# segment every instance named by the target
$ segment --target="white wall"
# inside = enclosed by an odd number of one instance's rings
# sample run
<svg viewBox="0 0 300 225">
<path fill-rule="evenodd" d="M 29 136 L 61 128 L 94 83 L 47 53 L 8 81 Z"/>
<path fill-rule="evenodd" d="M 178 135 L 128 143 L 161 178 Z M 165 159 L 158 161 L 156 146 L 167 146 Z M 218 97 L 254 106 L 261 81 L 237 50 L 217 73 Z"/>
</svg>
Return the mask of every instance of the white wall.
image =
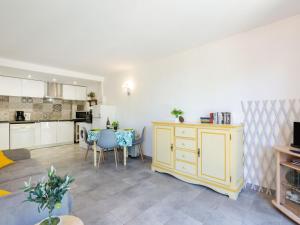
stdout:
<svg viewBox="0 0 300 225">
<path fill-rule="evenodd" d="M 188 51 L 176 54 L 164 59 L 158 60 L 121 74 L 112 74 L 105 77 L 104 86 L 104 94 L 108 103 L 117 105 L 121 127 L 132 127 L 140 129 L 143 125 L 147 126 L 147 132 L 145 150 L 147 155 L 151 156 L 152 140 L 151 120 L 170 120 L 170 112 L 173 107 L 178 107 L 184 110 L 186 121 L 199 121 L 199 117 L 214 111 L 231 111 L 233 115 L 233 120 L 236 124 L 242 121 L 241 100 L 299 98 L 300 92 L 300 15 L 253 30 L 232 36 L 226 39 L 210 43 Z M 128 79 L 132 80 L 135 85 L 132 95 L 128 97 L 121 88 L 122 84 Z"/>
</svg>

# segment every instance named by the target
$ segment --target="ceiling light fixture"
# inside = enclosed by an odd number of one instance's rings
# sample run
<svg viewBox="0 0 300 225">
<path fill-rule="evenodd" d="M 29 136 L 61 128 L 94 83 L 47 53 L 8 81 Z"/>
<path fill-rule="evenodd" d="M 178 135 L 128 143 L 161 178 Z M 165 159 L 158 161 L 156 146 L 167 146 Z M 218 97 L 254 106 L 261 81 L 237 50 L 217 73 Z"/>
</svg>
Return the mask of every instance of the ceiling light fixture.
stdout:
<svg viewBox="0 0 300 225">
<path fill-rule="evenodd" d="M 77 85 L 77 81 L 73 81 L 73 84 L 76 85 Z"/>
<path fill-rule="evenodd" d="M 26 76 L 30 79 L 31 77 L 32 79 L 32 75 L 28 74 L 30 75 Z"/>
</svg>

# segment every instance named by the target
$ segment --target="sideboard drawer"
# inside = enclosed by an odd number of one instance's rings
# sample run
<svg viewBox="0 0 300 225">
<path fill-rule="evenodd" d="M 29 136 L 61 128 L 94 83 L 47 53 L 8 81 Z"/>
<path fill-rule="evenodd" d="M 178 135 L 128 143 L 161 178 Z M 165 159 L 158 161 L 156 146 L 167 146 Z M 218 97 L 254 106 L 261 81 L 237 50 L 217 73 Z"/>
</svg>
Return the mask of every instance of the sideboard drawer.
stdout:
<svg viewBox="0 0 300 225">
<path fill-rule="evenodd" d="M 192 175 L 196 175 L 196 167 L 193 165 L 186 163 L 178 161 L 176 161 L 176 170 L 177 170 L 184 173 Z"/>
<path fill-rule="evenodd" d="M 196 136 L 196 129 L 194 128 L 188 128 L 180 127 L 176 127 L 175 130 L 175 136 L 182 137 L 195 138 Z"/>
<path fill-rule="evenodd" d="M 196 148 L 196 144 L 195 140 L 185 139 L 180 138 L 176 138 L 176 141 L 175 146 L 178 148 L 182 148 L 190 150 L 195 150 Z"/>
<path fill-rule="evenodd" d="M 187 161 L 193 163 L 197 162 L 196 161 L 196 154 L 191 152 L 184 151 L 178 150 L 176 150 L 176 159 Z"/>
</svg>

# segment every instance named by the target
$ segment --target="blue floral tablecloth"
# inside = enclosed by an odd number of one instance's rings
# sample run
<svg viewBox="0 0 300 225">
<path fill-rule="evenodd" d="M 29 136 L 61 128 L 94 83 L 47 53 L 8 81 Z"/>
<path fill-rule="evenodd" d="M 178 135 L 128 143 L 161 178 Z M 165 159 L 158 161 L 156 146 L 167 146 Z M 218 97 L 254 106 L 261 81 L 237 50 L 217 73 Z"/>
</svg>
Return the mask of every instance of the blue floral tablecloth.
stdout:
<svg viewBox="0 0 300 225">
<path fill-rule="evenodd" d="M 115 132 L 116 137 L 118 145 L 124 147 L 128 147 L 132 146 L 133 140 L 134 142 L 135 135 L 135 131 L 133 130 L 119 130 Z M 100 130 L 90 130 L 88 133 L 88 141 L 92 142 L 97 141 Z"/>
</svg>

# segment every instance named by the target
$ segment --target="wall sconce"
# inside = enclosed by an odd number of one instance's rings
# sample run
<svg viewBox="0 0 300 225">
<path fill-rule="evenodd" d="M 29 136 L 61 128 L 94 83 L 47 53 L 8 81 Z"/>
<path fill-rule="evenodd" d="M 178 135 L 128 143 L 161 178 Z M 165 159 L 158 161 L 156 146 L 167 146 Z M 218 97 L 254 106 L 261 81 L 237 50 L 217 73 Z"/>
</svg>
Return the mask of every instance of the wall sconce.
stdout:
<svg viewBox="0 0 300 225">
<path fill-rule="evenodd" d="M 122 86 L 125 91 L 127 94 L 127 96 L 130 96 L 133 88 L 133 84 L 132 81 L 127 81 L 122 85 L 124 86 Z"/>
</svg>

